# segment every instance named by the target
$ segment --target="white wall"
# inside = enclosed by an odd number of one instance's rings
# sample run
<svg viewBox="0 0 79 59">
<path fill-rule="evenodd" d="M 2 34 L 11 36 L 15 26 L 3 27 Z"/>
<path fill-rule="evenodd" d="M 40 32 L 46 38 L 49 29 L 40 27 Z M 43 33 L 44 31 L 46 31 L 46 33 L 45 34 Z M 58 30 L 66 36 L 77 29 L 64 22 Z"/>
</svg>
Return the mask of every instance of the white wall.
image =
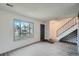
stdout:
<svg viewBox="0 0 79 59">
<path fill-rule="evenodd" d="M 0 53 L 3 53 L 17 48 L 34 42 L 40 41 L 40 24 L 42 22 L 36 19 L 30 18 L 20 15 L 19 14 L 8 11 L 1 9 L 0 10 Z M 13 20 L 14 18 L 19 19 L 30 22 L 33 22 L 34 24 L 34 37 L 32 38 L 27 38 L 16 41 L 12 41 L 14 40 L 13 34 L 14 36 L 13 31 Z"/>
</svg>

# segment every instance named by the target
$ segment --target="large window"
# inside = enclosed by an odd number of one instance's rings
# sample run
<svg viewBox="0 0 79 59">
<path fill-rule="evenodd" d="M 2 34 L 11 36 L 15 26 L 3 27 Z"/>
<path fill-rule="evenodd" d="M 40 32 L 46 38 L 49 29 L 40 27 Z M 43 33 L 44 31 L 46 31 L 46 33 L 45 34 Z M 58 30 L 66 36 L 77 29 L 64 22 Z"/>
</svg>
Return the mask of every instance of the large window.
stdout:
<svg viewBox="0 0 79 59">
<path fill-rule="evenodd" d="M 25 38 L 29 38 L 33 37 L 34 33 L 33 35 L 34 31 L 33 33 L 34 30 L 34 26 L 33 23 L 20 20 L 16 20 L 15 18 L 14 23 L 14 40 L 17 40 Z"/>
</svg>

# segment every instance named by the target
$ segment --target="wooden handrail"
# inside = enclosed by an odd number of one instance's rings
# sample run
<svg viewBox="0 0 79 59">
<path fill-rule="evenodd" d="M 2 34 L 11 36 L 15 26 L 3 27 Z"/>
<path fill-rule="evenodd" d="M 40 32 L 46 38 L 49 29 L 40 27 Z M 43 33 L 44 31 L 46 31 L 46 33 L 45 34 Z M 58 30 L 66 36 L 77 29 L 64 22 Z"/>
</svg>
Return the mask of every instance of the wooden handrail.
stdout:
<svg viewBox="0 0 79 59">
<path fill-rule="evenodd" d="M 70 21 L 74 20 L 75 17 L 72 18 L 72 19 L 67 22 L 57 30 L 57 35 L 58 37 L 61 33 L 59 34 L 58 35 L 58 31 L 64 27 L 66 25 L 70 23 L 68 22 L 72 22 Z M 72 26 L 76 24 L 76 20 L 76 18 L 74 22 L 75 24 L 74 23 L 71 27 L 62 32 L 63 33 L 64 32 L 71 28 Z"/>
</svg>

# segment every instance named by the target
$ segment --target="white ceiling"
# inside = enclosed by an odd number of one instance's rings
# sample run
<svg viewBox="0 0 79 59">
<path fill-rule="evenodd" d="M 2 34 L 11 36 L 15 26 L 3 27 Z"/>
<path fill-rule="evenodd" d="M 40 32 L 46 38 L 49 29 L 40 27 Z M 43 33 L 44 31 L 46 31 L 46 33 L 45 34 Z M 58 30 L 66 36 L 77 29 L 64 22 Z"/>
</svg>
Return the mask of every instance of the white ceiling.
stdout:
<svg viewBox="0 0 79 59">
<path fill-rule="evenodd" d="M 2 8 L 6 9 L 10 11 L 16 12 L 22 15 L 29 16 L 35 18 L 37 18 L 43 20 L 47 20 L 60 18 L 69 17 L 75 16 L 78 12 L 79 10 L 79 4 L 77 3 L 9 3 L 14 6 L 12 7 L 6 6 L 6 4 L 0 4 L 0 8 Z"/>
</svg>

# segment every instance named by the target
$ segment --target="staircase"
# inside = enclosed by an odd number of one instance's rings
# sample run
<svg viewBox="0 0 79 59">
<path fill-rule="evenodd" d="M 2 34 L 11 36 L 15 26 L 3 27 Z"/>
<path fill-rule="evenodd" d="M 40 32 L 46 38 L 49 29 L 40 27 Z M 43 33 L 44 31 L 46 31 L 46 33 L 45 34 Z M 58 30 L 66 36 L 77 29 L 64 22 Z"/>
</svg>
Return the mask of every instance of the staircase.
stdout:
<svg viewBox="0 0 79 59">
<path fill-rule="evenodd" d="M 67 36 L 78 29 L 78 22 L 77 17 L 74 17 L 71 19 L 66 23 L 57 30 L 57 40 L 61 40 L 63 38 Z"/>
</svg>

